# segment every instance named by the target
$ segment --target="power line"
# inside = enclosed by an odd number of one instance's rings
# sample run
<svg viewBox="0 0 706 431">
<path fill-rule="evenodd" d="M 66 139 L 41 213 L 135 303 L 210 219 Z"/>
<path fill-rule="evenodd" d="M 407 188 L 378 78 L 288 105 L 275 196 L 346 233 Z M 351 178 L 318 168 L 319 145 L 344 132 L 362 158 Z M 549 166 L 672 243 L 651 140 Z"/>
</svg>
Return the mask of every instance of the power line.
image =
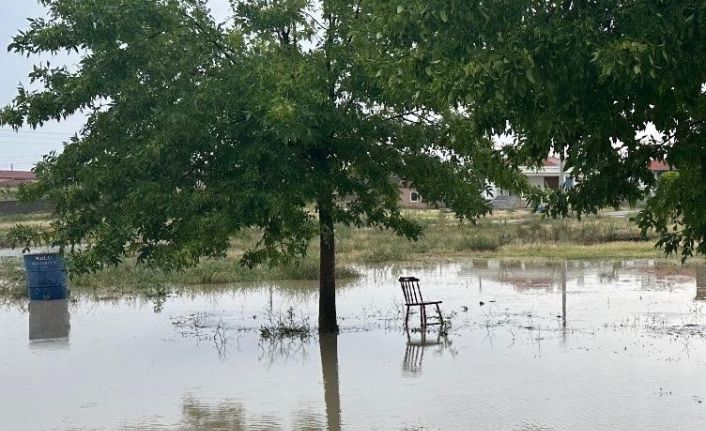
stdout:
<svg viewBox="0 0 706 431">
<path fill-rule="evenodd" d="M 65 136 L 72 136 L 75 132 L 49 132 L 31 131 L 11 132 L 7 132 L 3 130 L 0 130 L 0 134 L 8 136 L 30 136 L 34 135 L 51 137 L 52 136 L 62 137 Z"/>
<path fill-rule="evenodd" d="M 68 131 L 64 132 L 48 131 L 44 130 L 22 129 L 18 131 L 15 131 L 11 129 L 0 127 L 0 134 L 10 134 L 15 136 L 28 135 L 46 135 L 63 136 L 72 135 L 76 132 L 70 132 Z"/>
</svg>

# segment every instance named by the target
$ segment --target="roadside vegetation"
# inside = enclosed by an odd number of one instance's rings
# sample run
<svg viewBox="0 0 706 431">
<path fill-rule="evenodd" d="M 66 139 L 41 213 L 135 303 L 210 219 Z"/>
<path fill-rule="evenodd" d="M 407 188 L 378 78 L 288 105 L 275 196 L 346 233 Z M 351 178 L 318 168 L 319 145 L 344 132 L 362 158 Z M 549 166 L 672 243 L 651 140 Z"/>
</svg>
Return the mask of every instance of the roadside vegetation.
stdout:
<svg viewBox="0 0 706 431">
<path fill-rule="evenodd" d="M 11 245 L 8 236 L 9 230 L 18 224 L 20 224 L 40 227 L 44 226 L 48 226 L 50 221 L 50 214 L 20 214 L 18 215 L 0 215 L 0 248 L 9 248 Z"/>
<path fill-rule="evenodd" d="M 5 201 L 9 201 L 14 200 L 16 199 L 17 189 L 14 187 L 0 187 L 0 202 Z"/>
<path fill-rule="evenodd" d="M 408 211 L 408 215 L 424 226 L 424 233 L 416 243 L 385 230 L 338 227 L 337 257 L 341 264 L 337 270 L 337 279 L 351 279 L 358 275 L 354 267 L 357 264 L 382 264 L 391 262 L 450 259 L 469 257 L 505 257 L 546 259 L 660 258 L 664 256 L 654 247 L 655 237 L 642 238 L 638 229 L 628 218 L 604 215 L 585 218 L 582 222 L 573 219 L 553 220 L 525 211 L 499 212 L 474 224 L 459 222 L 450 212 L 435 210 Z M 231 240 L 232 247 L 224 259 L 205 259 L 197 266 L 174 272 L 166 272 L 154 267 L 139 266 L 130 261 L 97 273 L 74 276 L 71 281 L 72 288 L 77 291 L 112 297 L 123 294 L 138 294 L 148 296 L 164 296 L 176 286 L 224 285 L 229 283 L 286 280 L 317 280 L 319 275 L 318 256 L 318 244 L 313 244 L 305 259 L 273 267 L 262 265 L 251 268 L 243 267 L 239 261 L 243 253 L 258 240 L 258 231 L 246 230 Z M 6 297 L 22 297 L 24 293 L 24 277 L 19 257 L 0 258 L 0 289 Z M 0 217 L 0 245 L 7 247 L 2 241 L 8 230 L 18 222 L 41 225 L 49 223 L 47 215 Z"/>
<path fill-rule="evenodd" d="M 501 212 L 481 220 L 475 225 L 468 223 L 460 223 L 449 213 L 431 210 L 414 212 L 412 217 L 425 226 L 423 235 L 418 242 L 410 242 L 391 233 L 378 230 L 343 229 L 339 234 L 341 239 L 338 250 L 344 261 L 371 263 L 395 261 L 472 256 L 477 257 L 523 257 L 577 259 L 661 257 L 661 253 L 654 248 L 655 237 L 642 237 L 638 228 L 626 217 L 598 216 L 588 217 L 580 221 L 574 219 L 552 220 L 527 211 Z"/>
</svg>

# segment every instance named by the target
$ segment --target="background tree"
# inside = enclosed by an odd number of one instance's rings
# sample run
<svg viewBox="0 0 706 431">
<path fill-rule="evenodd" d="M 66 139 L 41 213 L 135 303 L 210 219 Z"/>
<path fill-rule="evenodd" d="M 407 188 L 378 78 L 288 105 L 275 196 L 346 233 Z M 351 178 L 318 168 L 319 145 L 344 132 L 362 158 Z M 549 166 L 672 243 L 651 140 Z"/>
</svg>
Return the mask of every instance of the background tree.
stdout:
<svg viewBox="0 0 706 431">
<path fill-rule="evenodd" d="M 414 240 L 421 228 L 400 213 L 397 177 L 411 181 L 428 202 L 445 202 L 461 217 L 474 218 L 490 210 L 481 194 L 491 176 L 509 188 L 523 185 L 504 165 L 488 140 L 463 139 L 465 125 L 410 103 L 386 86 L 379 69 L 369 62 L 380 50 L 368 27 L 377 18 L 359 1 L 254 0 L 232 1 L 234 18 L 229 26 L 215 24 L 202 0 L 41 0 L 49 8 L 49 19 L 30 20 L 30 28 L 16 37 L 10 48 L 22 54 L 62 50 L 77 51 L 82 59 L 76 70 L 40 65 L 29 75 L 44 87 L 37 92 L 21 88 L 15 101 L 0 113 L 0 123 L 31 127 L 81 111 L 89 115 L 85 128 L 66 145 L 62 154 L 48 156 L 35 168 L 40 182 L 25 190 L 26 197 L 47 197 L 57 208 L 52 240 L 59 246 L 85 244 L 83 248 L 70 248 L 74 269 L 94 271 L 136 255 L 138 261 L 176 268 L 197 262 L 201 257 L 223 257 L 229 246 L 229 238 L 244 228 L 258 228 L 262 236 L 256 247 L 243 255 L 244 264 L 274 263 L 304 255 L 310 239 L 318 235 L 320 247 L 319 331 L 336 331 L 335 276 L 335 224 L 384 227 Z"/>
<path fill-rule="evenodd" d="M 479 139 L 505 134 L 513 141 L 502 150 L 511 165 L 537 165 L 550 153 L 565 155 L 567 169 L 582 180 L 574 189 L 532 194 L 534 205 L 544 204 L 552 216 L 598 212 L 600 208 L 647 199 L 647 206 L 637 219 L 644 232 L 654 229 L 662 236 L 658 243 L 668 252 L 681 251 L 683 258 L 706 251 L 706 138 L 703 125 L 706 118 L 706 3 L 696 0 L 599 0 L 583 1 L 505 0 L 489 2 L 462 2 L 454 0 L 417 0 L 401 2 L 374 1 L 377 31 L 384 43 L 387 61 L 382 73 L 394 80 L 405 81 L 404 88 L 413 88 L 420 105 L 448 106 L 460 113 Z M 670 196 L 657 200 L 650 197 L 657 184 L 647 166 L 651 160 L 665 160 L 680 173 L 669 182 Z M 656 132 L 650 137 L 642 132 L 653 127 Z"/>
</svg>

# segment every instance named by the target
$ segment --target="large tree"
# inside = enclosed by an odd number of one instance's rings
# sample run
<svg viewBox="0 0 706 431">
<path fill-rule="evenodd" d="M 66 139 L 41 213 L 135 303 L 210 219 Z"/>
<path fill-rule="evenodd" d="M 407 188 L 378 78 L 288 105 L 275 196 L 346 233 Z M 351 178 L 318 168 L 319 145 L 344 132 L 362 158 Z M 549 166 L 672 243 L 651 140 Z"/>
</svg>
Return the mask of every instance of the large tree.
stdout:
<svg viewBox="0 0 706 431">
<path fill-rule="evenodd" d="M 574 188 L 547 194 L 537 193 L 532 196 L 535 205 L 544 204 L 552 215 L 596 213 L 600 208 L 647 199 L 647 206 L 637 218 L 644 231 L 654 229 L 661 235 L 658 244 L 668 252 L 680 251 L 685 259 L 695 253 L 706 254 L 706 62 L 706 3 L 700 0 L 592 0 L 588 1 L 508 0 L 469 2 L 454 0 L 413 0 L 402 2 L 370 0 L 378 18 L 377 33 L 385 45 L 382 73 L 419 95 L 420 106 L 448 106 L 462 115 L 467 125 L 479 139 L 506 134 L 504 155 L 513 166 L 538 164 L 550 153 L 565 156 L 566 168 L 582 181 Z M 665 161 L 679 172 L 668 178 L 657 198 L 651 197 L 658 185 L 648 167 L 651 161 Z M 646 137 L 644 131 L 657 132 Z"/>
<path fill-rule="evenodd" d="M 503 163 L 489 140 L 461 139 L 465 125 L 405 100 L 403 88 L 395 90 L 370 60 L 377 58 L 379 37 L 368 29 L 378 18 L 359 1 L 262 0 L 232 1 L 234 18 L 226 25 L 213 22 L 203 0 L 40 0 L 49 10 L 48 18 L 31 20 L 29 29 L 16 36 L 10 48 L 23 54 L 68 50 L 77 52 L 82 59 L 76 68 L 37 66 L 30 75 L 42 87 L 35 92 L 21 87 L 15 101 L 0 113 L 0 124 L 32 127 L 82 111 L 87 117 L 86 126 L 65 147 L 60 155 L 49 155 L 35 167 L 40 182 L 24 191 L 27 197 L 49 199 L 57 208 L 51 241 L 59 245 L 84 245 L 71 251 L 74 269 L 91 271 L 122 262 L 127 257 L 172 268 L 193 264 L 203 257 L 221 257 L 229 247 L 229 238 L 244 228 L 258 228 L 262 235 L 257 246 L 243 255 L 247 265 L 281 261 L 305 254 L 309 240 L 318 235 L 320 247 L 319 331 L 336 332 L 335 281 L 335 224 L 386 228 L 413 239 L 419 235 L 420 227 L 400 213 L 397 182 L 400 177 L 414 184 L 428 202 L 445 202 L 461 217 L 474 218 L 490 210 L 482 194 L 491 178 L 511 188 L 523 185 L 515 176 L 501 168 Z"/>
</svg>

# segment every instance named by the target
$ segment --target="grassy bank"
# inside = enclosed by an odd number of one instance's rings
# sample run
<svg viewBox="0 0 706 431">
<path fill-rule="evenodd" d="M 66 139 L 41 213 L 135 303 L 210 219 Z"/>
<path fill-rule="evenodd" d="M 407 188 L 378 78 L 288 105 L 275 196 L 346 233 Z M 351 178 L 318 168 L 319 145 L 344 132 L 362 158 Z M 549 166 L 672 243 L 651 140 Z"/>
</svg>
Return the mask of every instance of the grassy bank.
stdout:
<svg viewBox="0 0 706 431">
<path fill-rule="evenodd" d="M 237 259 L 228 258 L 219 260 L 205 260 L 198 265 L 181 271 L 166 272 L 159 269 L 127 263 L 106 269 L 98 273 L 79 275 L 71 278 L 71 286 L 74 291 L 93 295 L 98 297 L 111 298 L 117 295 L 143 295 L 149 297 L 163 296 L 181 286 L 223 285 L 230 283 L 243 283 L 260 281 L 309 280 L 313 281 L 318 279 L 318 263 L 310 258 L 290 264 L 273 267 L 262 266 L 250 269 L 242 266 Z M 25 295 L 25 282 L 21 259 L 17 258 L 0 258 L 0 297 L 21 298 Z M 341 265 L 337 270 L 337 278 L 342 280 L 355 278 L 359 275 L 355 270 Z"/>
<path fill-rule="evenodd" d="M 8 239 L 8 233 L 10 229 L 18 224 L 22 224 L 36 226 L 48 226 L 50 222 L 50 218 L 49 214 L 21 214 L 19 215 L 6 215 L 0 216 L 0 248 L 7 248 L 11 246 L 10 242 Z"/>
<path fill-rule="evenodd" d="M 337 230 L 339 278 L 350 278 L 358 275 L 349 267 L 354 264 L 373 264 L 390 262 L 475 257 L 503 257 L 548 259 L 660 258 L 663 254 L 654 248 L 655 238 L 642 238 L 639 231 L 628 219 L 611 217 L 590 217 L 580 222 L 575 220 L 549 220 L 527 212 L 499 213 L 476 224 L 461 223 L 449 213 L 429 210 L 411 212 L 407 214 L 425 227 L 423 236 L 417 242 L 409 241 L 390 232 L 373 229 L 363 229 L 340 226 Z M 84 291 L 111 295 L 117 293 L 139 293 L 149 295 L 163 295 L 169 286 L 225 284 L 235 282 L 290 280 L 316 280 L 318 276 L 318 244 L 313 241 L 306 259 L 288 265 L 273 267 L 263 266 L 251 269 L 239 265 L 240 255 L 257 241 L 258 232 L 248 229 L 232 239 L 232 247 L 225 259 L 204 261 L 198 265 L 183 271 L 166 273 L 158 269 L 139 266 L 129 263 L 94 274 L 78 276 L 72 279 L 72 288 Z M 19 295 L 24 294 L 24 283 L 19 258 L 0 259 L 0 290 Z M 47 223 L 47 219 L 42 217 L 29 219 L 25 218 L 10 220 L 0 218 L 0 239 L 16 222 Z"/>
<path fill-rule="evenodd" d="M 596 216 L 579 221 L 575 220 L 549 220 L 527 212 L 503 213 L 481 220 L 478 224 L 460 223 L 449 214 L 429 211 L 417 218 L 425 227 L 423 235 L 418 242 L 408 241 L 389 232 L 371 229 L 339 229 L 339 253 L 343 261 L 370 263 L 443 257 L 483 256 L 488 257 L 524 257 L 577 259 L 662 257 L 660 251 L 654 248 L 655 237 L 642 238 L 638 229 L 628 219 Z"/>
</svg>

